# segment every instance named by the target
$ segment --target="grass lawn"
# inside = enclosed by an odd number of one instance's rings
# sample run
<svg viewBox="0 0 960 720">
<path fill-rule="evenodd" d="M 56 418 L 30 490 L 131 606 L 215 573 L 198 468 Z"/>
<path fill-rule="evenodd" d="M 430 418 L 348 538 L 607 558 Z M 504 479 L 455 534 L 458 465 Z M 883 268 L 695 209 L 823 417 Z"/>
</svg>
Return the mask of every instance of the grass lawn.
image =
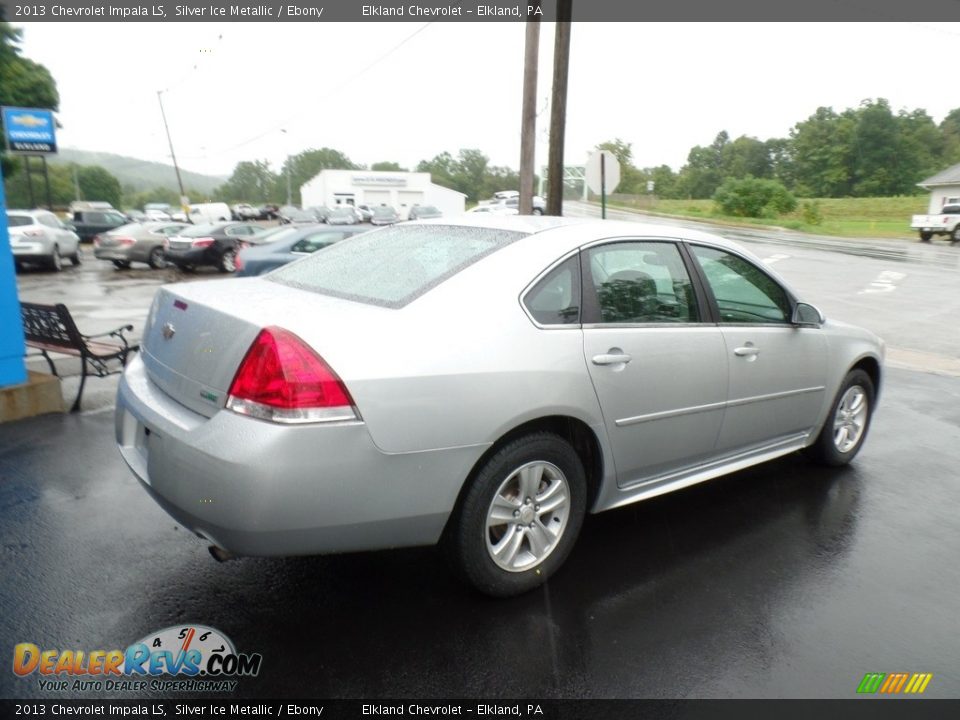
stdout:
<svg viewBox="0 0 960 720">
<path fill-rule="evenodd" d="M 621 197 L 608 200 L 609 205 L 642 210 L 659 214 L 741 225 L 777 226 L 816 234 L 855 238 L 891 238 L 916 239 L 916 232 L 909 228 L 911 215 L 927 213 L 928 197 L 924 195 L 907 197 L 822 199 L 814 200 L 798 199 L 798 207 L 795 212 L 775 218 L 756 219 L 721 215 L 712 200 L 672 200 L 643 197 Z M 818 203 L 821 221 L 818 225 L 804 222 L 804 203 Z"/>
</svg>

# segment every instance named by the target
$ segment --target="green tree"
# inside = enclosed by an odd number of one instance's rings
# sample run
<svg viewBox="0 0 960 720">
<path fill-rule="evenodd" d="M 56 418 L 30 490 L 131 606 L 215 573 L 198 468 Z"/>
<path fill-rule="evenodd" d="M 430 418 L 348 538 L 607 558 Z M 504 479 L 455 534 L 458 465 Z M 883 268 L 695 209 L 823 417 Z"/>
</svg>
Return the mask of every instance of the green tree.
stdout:
<svg viewBox="0 0 960 720">
<path fill-rule="evenodd" d="M 289 180 L 292 191 L 292 202 L 296 205 L 301 205 L 300 187 L 320 173 L 323 169 L 343 169 L 352 170 L 360 168 L 341 152 L 330 148 L 306 150 L 296 155 L 288 157 L 276 179 L 273 197 L 286 199 L 287 193 L 287 171 L 290 175 Z"/>
<path fill-rule="evenodd" d="M 687 164 L 680 170 L 676 187 L 680 196 L 697 199 L 702 199 L 712 197 L 724 178 L 723 169 L 723 160 L 724 150 L 729 142 L 729 134 L 725 131 L 720 131 L 710 146 L 696 146 L 689 151 Z"/>
<path fill-rule="evenodd" d="M 21 56 L 22 29 L 12 27 L 9 23 L 0 20 L 0 106 L 11 106 L 40 108 L 58 110 L 59 98 L 55 82 L 46 67 Z M 0 152 L 0 160 L 4 177 L 11 177 L 17 170 L 19 165 Z"/>
<path fill-rule="evenodd" d="M 373 171 L 386 171 L 407 172 L 406 168 L 401 167 L 398 163 L 390 161 L 383 161 L 381 162 L 373 163 L 369 169 Z"/>
<path fill-rule="evenodd" d="M 615 192 L 626 194 L 640 194 L 645 192 L 645 179 L 640 171 L 633 164 L 632 144 L 624 141 L 619 138 L 601 143 L 596 146 L 596 150 L 605 150 L 613 153 L 616 157 L 620 167 L 620 180 Z"/>
<path fill-rule="evenodd" d="M 942 167 L 946 167 L 951 166 L 960 162 L 960 107 L 950 111 L 938 127 L 942 137 Z"/>
<path fill-rule="evenodd" d="M 82 199 L 87 200 L 110 202 L 114 207 L 119 207 L 121 203 L 122 193 L 120 184 L 116 177 L 100 166 L 70 166 L 76 168 L 76 177 Z"/>
<path fill-rule="evenodd" d="M 46 204 L 46 188 L 39 161 L 30 159 L 31 171 L 29 179 L 26 172 L 22 171 L 4 179 L 8 208 L 30 208 L 34 206 Z M 75 197 L 71 166 L 48 163 L 48 176 L 50 187 L 50 198 L 52 206 L 56 208 L 65 208 Z M 30 182 L 33 187 L 33 201 L 31 204 Z"/>
<path fill-rule="evenodd" d="M 808 119 L 798 123 L 791 130 L 793 165 L 796 192 L 803 197 L 843 197 L 851 195 L 853 188 L 852 159 L 856 129 L 856 118 L 851 110 L 839 115 L 831 107 L 820 107 Z"/>
<path fill-rule="evenodd" d="M 455 176 L 457 172 L 457 163 L 449 152 L 444 152 L 437 155 L 431 160 L 421 160 L 416 167 L 416 172 L 425 172 L 430 174 L 432 182 L 450 189 L 458 189 L 456 186 Z"/>
<path fill-rule="evenodd" d="M 214 192 L 215 196 L 229 202 L 236 202 L 240 201 L 256 203 L 261 203 L 277 199 L 275 192 L 278 184 L 278 176 L 270 170 L 269 163 L 263 159 L 256 161 L 242 161 L 236 165 L 230 178 Z"/>
<path fill-rule="evenodd" d="M 742 217 L 775 217 L 780 214 L 790 212 L 796 208 L 797 202 L 793 195 L 778 181 L 759 178 L 748 177 L 740 179 L 729 178 L 717 189 L 713 198 L 724 214 Z"/>
</svg>

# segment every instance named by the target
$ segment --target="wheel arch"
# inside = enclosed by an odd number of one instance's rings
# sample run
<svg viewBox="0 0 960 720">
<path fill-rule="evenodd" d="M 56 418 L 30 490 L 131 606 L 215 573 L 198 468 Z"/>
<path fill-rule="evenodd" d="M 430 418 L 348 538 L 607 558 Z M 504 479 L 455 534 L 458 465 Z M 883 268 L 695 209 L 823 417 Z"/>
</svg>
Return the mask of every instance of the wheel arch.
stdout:
<svg viewBox="0 0 960 720">
<path fill-rule="evenodd" d="M 879 397 L 881 388 L 882 372 L 880 363 L 877 358 L 868 355 L 860 358 L 852 365 L 851 370 L 860 369 L 867 373 L 873 383 L 875 400 Z"/>
<path fill-rule="evenodd" d="M 462 484 L 452 511 L 444 529 L 445 534 L 462 503 L 467 492 L 477 474 L 487 461 L 504 446 L 522 436 L 539 432 L 546 432 L 554 434 L 566 440 L 578 455 L 584 468 L 587 482 L 587 498 L 586 507 L 588 511 L 594 504 L 599 494 L 604 472 L 604 461 L 599 439 L 596 434 L 583 420 L 567 415 L 548 415 L 526 421 L 501 435 L 474 463 Z"/>
</svg>

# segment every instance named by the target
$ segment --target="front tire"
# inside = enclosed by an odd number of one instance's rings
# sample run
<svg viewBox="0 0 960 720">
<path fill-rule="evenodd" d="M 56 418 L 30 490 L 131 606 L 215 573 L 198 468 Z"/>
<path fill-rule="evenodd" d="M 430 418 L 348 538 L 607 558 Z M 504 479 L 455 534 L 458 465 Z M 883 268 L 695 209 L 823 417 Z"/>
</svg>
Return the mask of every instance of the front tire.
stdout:
<svg viewBox="0 0 960 720">
<path fill-rule="evenodd" d="M 542 584 L 560 567 L 573 547 L 582 525 L 586 504 L 586 475 L 579 456 L 565 440 L 551 433 L 538 432 L 515 439 L 494 453 L 480 468 L 455 512 L 443 541 L 454 571 L 465 581 L 484 593 L 498 598 L 518 595 Z"/>
<path fill-rule="evenodd" d="M 950 235 L 950 240 L 954 243 L 960 242 L 960 223 L 953 229 Z"/>
<path fill-rule="evenodd" d="M 846 465 L 856 456 L 863 444 L 870 426 L 876 394 L 873 382 L 869 375 L 861 369 L 854 369 L 847 374 L 835 398 L 823 427 L 815 443 L 807 449 L 807 454 L 815 461 L 825 465 L 836 467 Z"/>
<path fill-rule="evenodd" d="M 83 259 L 83 255 L 82 250 L 78 245 L 76 251 L 70 258 L 71 262 L 73 266 L 81 266 Z"/>
</svg>

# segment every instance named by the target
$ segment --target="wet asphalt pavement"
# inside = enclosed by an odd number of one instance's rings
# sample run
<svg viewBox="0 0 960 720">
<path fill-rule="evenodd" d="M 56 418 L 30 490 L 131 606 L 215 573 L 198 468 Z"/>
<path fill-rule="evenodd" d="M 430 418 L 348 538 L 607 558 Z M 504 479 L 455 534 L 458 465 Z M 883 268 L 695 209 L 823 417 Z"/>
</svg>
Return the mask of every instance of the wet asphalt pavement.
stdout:
<svg viewBox="0 0 960 720">
<path fill-rule="evenodd" d="M 960 656 L 956 615 L 960 593 L 960 487 L 955 469 L 960 461 L 960 379 L 892 370 L 865 449 L 849 469 L 829 472 L 795 456 L 630 507 L 590 517 L 569 562 L 544 589 L 513 600 L 489 600 L 456 583 L 433 548 L 325 557 L 213 561 L 202 541 L 177 526 L 140 488 L 114 449 L 110 411 L 32 419 L 0 428 L 0 634 L 8 654 L 15 643 L 32 642 L 44 648 L 120 649 L 153 631 L 183 623 L 205 624 L 223 630 L 242 652 L 263 653 L 260 676 L 241 680 L 236 697 L 724 698 L 851 697 L 865 672 L 933 672 L 927 697 L 960 696 Z M 37 680 L 0 671 L 0 697 L 58 697 L 38 688 Z"/>
<path fill-rule="evenodd" d="M 115 380 L 89 380 L 82 415 L 48 416 L 0 426 L 0 657 L 24 641 L 46 648 L 96 650 L 119 649 L 167 626 L 194 623 L 221 629 L 241 651 L 264 656 L 259 676 L 241 680 L 232 697 L 413 698 L 852 698 L 865 672 L 933 672 L 926 697 L 960 697 L 960 512 L 960 405 L 960 339 L 955 318 L 960 302 L 955 290 L 960 248 L 891 243 L 883 247 L 920 260 L 885 257 L 884 252 L 838 253 L 825 247 L 740 238 L 798 288 L 816 298 L 827 314 L 871 327 L 887 339 L 890 360 L 878 412 L 862 453 L 849 469 L 824 470 L 796 455 L 660 498 L 588 518 L 571 558 L 545 588 L 518 599 L 489 600 L 456 583 L 435 548 L 312 558 L 212 560 L 204 542 L 178 526 L 145 494 L 114 449 L 112 405 Z M 131 321 L 140 333 L 154 291 L 164 282 L 193 280 L 175 271 L 117 270 L 92 259 L 59 275 L 28 271 L 17 277 L 22 300 L 67 303 L 84 332 L 100 332 Z M 43 691 L 34 676 L 24 679 L 0 670 L 0 698 L 98 697 Z M 138 697 L 130 693 L 99 693 L 111 697 Z"/>
</svg>

